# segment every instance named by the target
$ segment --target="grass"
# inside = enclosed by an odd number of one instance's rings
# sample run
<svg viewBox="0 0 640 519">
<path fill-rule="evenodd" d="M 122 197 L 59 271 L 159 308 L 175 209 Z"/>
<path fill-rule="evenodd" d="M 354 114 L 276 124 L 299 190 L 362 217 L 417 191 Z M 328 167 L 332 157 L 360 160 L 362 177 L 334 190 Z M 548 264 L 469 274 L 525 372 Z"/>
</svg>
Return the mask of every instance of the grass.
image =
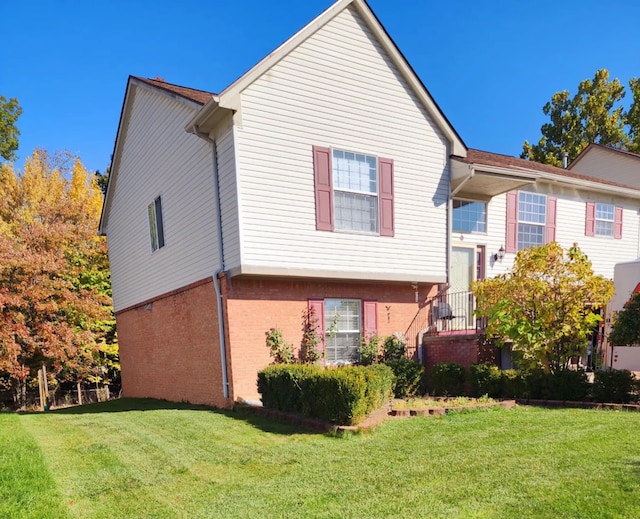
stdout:
<svg viewBox="0 0 640 519">
<path fill-rule="evenodd" d="M 123 400 L 42 414 L 0 414 L 0 517 L 32 518 L 108 518 L 305 517 L 350 518 L 371 517 L 514 518 L 599 518 L 640 517 L 640 413 L 608 411 L 521 407 L 510 410 L 493 408 L 435 418 L 417 418 L 387 421 L 370 434 L 337 438 L 305 432 L 249 414 L 213 411 L 198 407 L 147 400 Z"/>
</svg>

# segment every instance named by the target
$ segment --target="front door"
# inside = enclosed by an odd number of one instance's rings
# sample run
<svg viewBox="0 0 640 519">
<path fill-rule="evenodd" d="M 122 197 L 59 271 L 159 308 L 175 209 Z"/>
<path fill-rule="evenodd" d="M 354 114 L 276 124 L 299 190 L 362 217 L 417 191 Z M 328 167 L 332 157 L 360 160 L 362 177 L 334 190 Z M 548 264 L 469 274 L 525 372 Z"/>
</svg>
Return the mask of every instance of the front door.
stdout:
<svg viewBox="0 0 640 519">
<path fill-rule="evenodd" d="M 473 310 L 473 300 L 469 292 L 471 283 L 475 280 L 477 267 L 476 260 L 476 247 L 457 246 L 452 248 L 450 275 L 449 302 L 453 316 L 451 324 L 451 329 L 465 329 L 472 325 L 474 321 Z"/>
</svg>

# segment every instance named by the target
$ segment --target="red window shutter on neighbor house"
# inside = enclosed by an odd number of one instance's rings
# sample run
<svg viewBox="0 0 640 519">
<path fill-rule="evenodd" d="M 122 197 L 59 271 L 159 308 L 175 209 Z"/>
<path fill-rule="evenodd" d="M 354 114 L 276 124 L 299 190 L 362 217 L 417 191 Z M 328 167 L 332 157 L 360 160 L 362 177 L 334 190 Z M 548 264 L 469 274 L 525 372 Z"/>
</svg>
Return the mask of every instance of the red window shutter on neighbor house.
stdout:
<svg viewBox="0 0 640 519">
<path fill-rule="evenodd" d="M 393 188 L 394 164 L 392 159 L 379 158 L 379 193 L 380 215 L 380 236 L 394 236 L 394 190 Z"/>
<path fill-rule="evenodd" d="M 546 221 L 546 243 L 550 243 L 556 241 L 556 223 L 557 201 L 556 197 L 547 196 Z"/>
<path fill-rule="evenodd" d="M 623 208 L 621 207 L 615 207 L 614 233 L 614 239 L 622 239 L 622 228 Z"/>
<path fill-rule="evenodd" d="M 506 252 L 511 253 L 517 252 L 517 233 L 518 197 L 517 191 L 512 191 L 507 193 L 506 202 L 506 235 L 505 244 Z"/>
<path fill-rule="evenodd" d="M 309 312 L 313 312 L 314 317 L 318 320 L 318 327 L 320 328 L 323 339 L 323 348 L 324 346 L 325 328 L 324 305 L 324 299 L 308 299 L 308 308 Z"/>
<path fill-rule="evenodd" d="M 315 192 L 316 214 L 316 230 L 333 231 L 332 179 L 331 160 L 331 150 L 328 148 L 313 146 L 313 153 L 314 175 Z"/>
<path fill-rule="evenodd" d="M 596 204 L 593 202 L 587 202 L 586 205 L 585 230 L 585 236 L 595 236 L 595 212 Z"/>
<path fill-rule="evenodd" d="M 371 337 L 377 333 L 377 301 L 364 301 L 363 306 L 364 336 L 365 340 L 369 340 Z"/>
</svg>

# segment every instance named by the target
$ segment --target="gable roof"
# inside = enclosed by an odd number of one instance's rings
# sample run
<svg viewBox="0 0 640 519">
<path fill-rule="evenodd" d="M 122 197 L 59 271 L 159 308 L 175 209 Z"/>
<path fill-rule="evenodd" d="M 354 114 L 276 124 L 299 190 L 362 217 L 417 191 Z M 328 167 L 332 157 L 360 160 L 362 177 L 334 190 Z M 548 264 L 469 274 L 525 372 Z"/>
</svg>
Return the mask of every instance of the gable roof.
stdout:
<svg viewBox="0 0 640 519">
<path fill-rule="evenodd" d="M 613 192 L 635 198 L 640 198 L 640 189 L 623 184 L 582 174 L 578 172 L 511 156 L 474 149 L 469 149 L 466 157 L 452 156 L 452 159 L 456 162 L 469 165 L 469 169 L 485 172 L 503 174 L 516 184 L 516 179 L 511 176 L 516 176 L 521 185 L 534 182 L 538 180 L 557 181 L 576 185 L 586 189 Z M 515 185 L 506 190 L 517 188 Z"/>
<path fill-rule="evenodd" d="M 209 92 L 168 83 L 164 80 L 145 78 L 134 76 L 130 77 L 138 81 L 177 95 L 200 105 L 204 105 L 216 95 L 216 94 Z"/>
<path fill-rule="evenodd" d="M 608 153 L 615 154 L 636 160 L 640 161 L 640 155 L 629 151 L 616 148 L 613 147 L 595 143 L 590 143 L 571 163 L 568 168 L 571 169 L 575 169 L 577 164 L 589 153 L 593 150 L 597 149 Z"/>
<path fill-rule="evenodd" d="M 201 90 L 181 86 L 169 83 L 163 80 L 129 76 L 121 111 L 112 157 L 111 170 L 103 203 L 98 232 L 101 236 L 106 234 L 106 228 L 108 212 L 110 208 L 112 195 L 117 176 L 122 144 L 126 132 L 127 122 L 131 109 L 132 100 L 135 96 L 135 92 L 139 88 L 151 89 L 156 92 L 182 102 L 186 104 L 195 111 L 199 109 L 209 101 L 215 98 L 215 94 Z"/>
<path fill-rule="evenodd" d="M 264 58 L 220 93 L 217 98 L 207 103 L 185 127 L 187 131 L 195 133 L 210 130 L 205 124 L 216 119 L 214 114 L 218 109 L 241 110 L 240 93 L 301 44 L 345 9 L 351 8 L 355 9 L 387 54 L 418 99 L 451 144 L 451 150 L 453 154 L 465 156 L 467 148 L 463 141 L 444 114 L 422 82 L 365 0 L 337 0 L 336 2 Z"/>
</svg>

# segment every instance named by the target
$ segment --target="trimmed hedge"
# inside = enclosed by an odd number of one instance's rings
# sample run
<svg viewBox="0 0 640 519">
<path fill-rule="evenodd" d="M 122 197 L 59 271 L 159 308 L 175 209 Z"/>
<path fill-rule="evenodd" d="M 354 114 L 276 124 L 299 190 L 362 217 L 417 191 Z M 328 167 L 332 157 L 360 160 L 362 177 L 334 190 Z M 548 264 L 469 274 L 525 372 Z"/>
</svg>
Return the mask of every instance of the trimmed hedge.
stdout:
<svg viewBox="0 0 640 519">
<path fill-rule="evenodd" d="M 466 371 L 463 365 L 451 362 L 444 362 L 436 364 L 431 368 L 429 380 L 431 388 L 436 396 L 460 396 L 465 394 L 465 389 Z"/>
<path fill-rule="evenodd" d="M 588 399 L 590 387 L 587 377 L 584 371 L 580 370 L 577 371 L 565 370 L 555 373 L 548 373 L 536 371 L 529 373 L 526 377 L 526 384 L 528 391 L 528 397 L 532 399 L 574 401 L 584 401 Z"/>
<path fill-rule="evenodd" d="M 405 357 L 401 357 L 397 359 L 387 361 L 386 365 L 392 369 L 395 376 L 395 385 L 393 390 L 395 397 L 400 398 L 412 397 L 420 394 L 421 392 L 424 374 L 424 368 L 421 363 L 412 360 Z"/>
<path fill-rule="evenodd" d="M 325 420 L 341 425 L 353 425 L 361 421 L 368 412 L 378 408 L 390 397 L 394 382 L 394 377 L 390 368 L 384 365 L 366 366 L 345 366 L 328 369 L 313 365 L 272 365 L 258 372 L 258 389 L 264 406 L 284 411 L 295 412 L 308 416 Z"/>
<path fill-rule="evenodd" d="M 502 377 L 502 372 L 498 366 L 490 364 L 472 364 L 469 369 L 469 380 L 471 391 L 471 396 L 477 398 L 486 395 L 492 398 L 499 398 L 503 396 Z"/>
<path fill-rule="evenodd" d="M 638 383 L 631 372 L 627 370 L 614 370 L 610 371 L 597 371 L 594 376 L 593 393 L 594 400 L 598 402 L 619 403 L 628 403 L 635 399 L 634 394 L 638 387 Z"/>
</svg>

